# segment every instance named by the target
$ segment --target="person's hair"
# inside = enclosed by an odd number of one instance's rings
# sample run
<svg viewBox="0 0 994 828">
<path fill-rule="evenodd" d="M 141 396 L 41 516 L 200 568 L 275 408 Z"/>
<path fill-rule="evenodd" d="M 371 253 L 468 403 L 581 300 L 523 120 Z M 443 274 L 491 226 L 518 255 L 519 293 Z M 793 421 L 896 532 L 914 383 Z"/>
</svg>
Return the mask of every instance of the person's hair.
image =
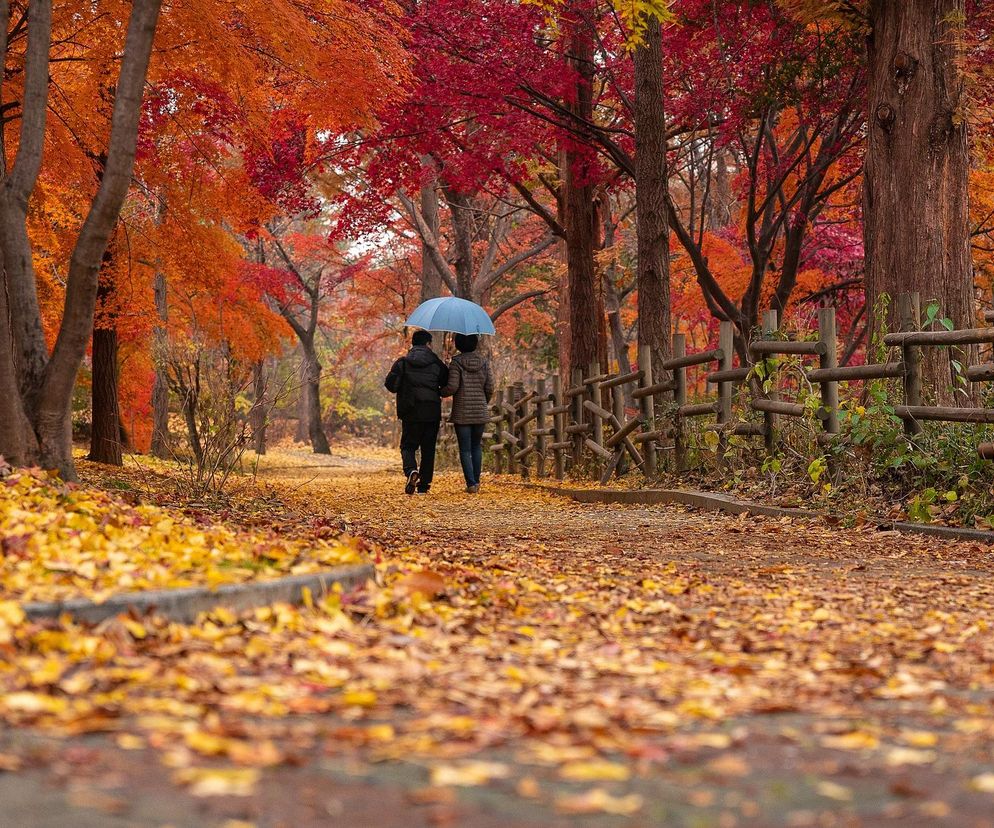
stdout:
<svg viewBox="0 0 994 828">
<path fill-rule="evenodd" d="M 463 353 L 467 353 L 475 351 L 478 345 L 478 335 L 465 335 L 456 333 L 454 340 L 456 348 Z"/>
<path fill-rule="evenodd" d="M 418 330 L 412 335 L 412 346 L 425 346 L 432 342 L 432 336 L 428 331 Z"/>
</svg>

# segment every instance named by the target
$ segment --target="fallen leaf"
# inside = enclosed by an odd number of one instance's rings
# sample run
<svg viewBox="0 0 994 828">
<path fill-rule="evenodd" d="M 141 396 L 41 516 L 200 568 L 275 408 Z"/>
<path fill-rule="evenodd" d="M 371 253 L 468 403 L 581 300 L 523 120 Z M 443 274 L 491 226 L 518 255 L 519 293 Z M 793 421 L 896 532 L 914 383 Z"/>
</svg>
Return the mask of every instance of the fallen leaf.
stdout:
<svg viewBox="0 0 994 828">
<path fill-rule="evenodd" d="M 840 784 L 827 780 L 817 782 L 816 791 L 821 796 L 838 801 L 847 802 L 852 801 L 853 797 L 853 793 L 851 789 Z"/>
<path fill-rule="evenodd" d="M 182 768 L 175 773 L 174 779 L 177 783 L 188 786 L 191 795 L 199 797 L 222 796 L 252 796 L 261 775 L 257 768 Z"/>
<path fill-rule="evenodd" d="M 436 765 L 431 770 L 430 778 L 432 786 L 477 786 L 485 784 L 493 779 L 507 778 L 511 773 L 507 765 L 501 763 L 481 761 L 471 761 L 458 765 Z"/>
<path fill-rule="evenodd" d="M 600 788 L 595 788 L 581 794 L 558 796 L 555 801 L 555 808 L 562 813 L 579 815 L 584 814 L 604 813 L 625 816 L 631 816 L 643 808 L 644 800 L 639 794 L 633 794 L 617 797 Z"/>
<path fill-rule="evenodd" d="M 559 777 L 571 781 L 624 781 L 630 777 L 631 771 L 627 766 L 619 763 L 601 760 L 568 762 L 559 769 Z"/>
</svg>

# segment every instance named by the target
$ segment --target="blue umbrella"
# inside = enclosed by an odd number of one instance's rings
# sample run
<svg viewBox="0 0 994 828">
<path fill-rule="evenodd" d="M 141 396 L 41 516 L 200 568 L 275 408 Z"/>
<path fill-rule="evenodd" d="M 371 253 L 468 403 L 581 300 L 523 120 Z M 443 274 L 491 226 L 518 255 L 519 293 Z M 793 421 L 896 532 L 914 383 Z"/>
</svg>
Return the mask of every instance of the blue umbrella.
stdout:
<svg viewBox="0 0 994 828">
<path fill-rule="evenodd" d="M 496 331 L 492 321 L 486 311 L 480 306 L 473 302 L 455 297 L 441 297 L 426 301 L 413 311 L 406 322 L 406 326 L 431 331 L 440 331 L 471 335 L 476 334 L 495 335 Z"/>
</svg>

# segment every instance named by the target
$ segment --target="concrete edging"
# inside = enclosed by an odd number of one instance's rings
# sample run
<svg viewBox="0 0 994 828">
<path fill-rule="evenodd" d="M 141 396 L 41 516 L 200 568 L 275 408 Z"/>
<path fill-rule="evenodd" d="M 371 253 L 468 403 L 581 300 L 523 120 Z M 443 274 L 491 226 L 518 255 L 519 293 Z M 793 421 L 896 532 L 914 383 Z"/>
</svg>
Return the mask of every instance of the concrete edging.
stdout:
<svg viewBox="0 0 994 828">
<path fill-rule="evenodd" d="M 709 511 L 719 511 L 732 514 L 749 514 L 800 519 L 816 519 L 829 517 L 826 513 L 807 509 L 777 506 L 739 499 L 725 494 L 687 490 L 644 489 L 639 490 L 599 489 L 572 489 L 535 483 L 522 483 L 527 487 L 570 498 L 577 502 L 586 503 L 645 505 L 678 504 Z M 976 529 L 943 526 L 877 519 L 876 524 L 877 531 L 896 531 L 955 540 L 965 540 L 994 545 L 994 532 Z"/>
<path fill-rule="evenodd" d="M 66 613 L 78 621 L 93 624 L 132 610 L 142 614 L 154 611 L 170 620 L 182 623 L 192 623 L 200 613 L 221 607 L 236 613 L 275 603 L 299 604 L 303 602 L 304 589 L 308 590 L 317 601 L 338 584 L 344 589 L 354 588 L 374 575 L 374 570 L 371 564 L 356 564 L 310 574 L 289 576 L 284 578 L 222 585 L 216 588 L 196 587 L 144 591 L 114 595 L 99 603 L 83 599 L 49 602 L 22 603 L 21 608 L 30 620 L 56 619 Z"/>
</svg>

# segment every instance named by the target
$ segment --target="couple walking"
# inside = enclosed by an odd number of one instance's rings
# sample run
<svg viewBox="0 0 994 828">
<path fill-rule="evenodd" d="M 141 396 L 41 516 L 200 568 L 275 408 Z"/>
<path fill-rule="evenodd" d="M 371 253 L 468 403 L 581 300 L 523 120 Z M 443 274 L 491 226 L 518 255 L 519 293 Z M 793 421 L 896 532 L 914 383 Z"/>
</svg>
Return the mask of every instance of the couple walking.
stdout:
<svg viewBox="0 0 994 828">
<path fill-rule="evenodd" d="M 453 396 L 451 419 L 455 427 L 467 493 L 478 493 L 482 464 L 482 437 L 489 414 L 489 402 L 495 389 L 489 362 L 477 353 L 478 335 L 455 334 L 455 346 L 459 352 L 447 366 L 429 347 L 433 337 L 427 331 L 419 330 L 412 335 L 412 347 L 408 354 L 395 362 L 385 380 L 387 390 L 397 395 L 397 416 L 402 421 L 401 453 L 408 494 L 426 494 L 432 485 L 437 439 L 441 423 L 441 397 Z M 419 449 L 421 454 L 419 467 L 416 455 Z"/>
</svg>

